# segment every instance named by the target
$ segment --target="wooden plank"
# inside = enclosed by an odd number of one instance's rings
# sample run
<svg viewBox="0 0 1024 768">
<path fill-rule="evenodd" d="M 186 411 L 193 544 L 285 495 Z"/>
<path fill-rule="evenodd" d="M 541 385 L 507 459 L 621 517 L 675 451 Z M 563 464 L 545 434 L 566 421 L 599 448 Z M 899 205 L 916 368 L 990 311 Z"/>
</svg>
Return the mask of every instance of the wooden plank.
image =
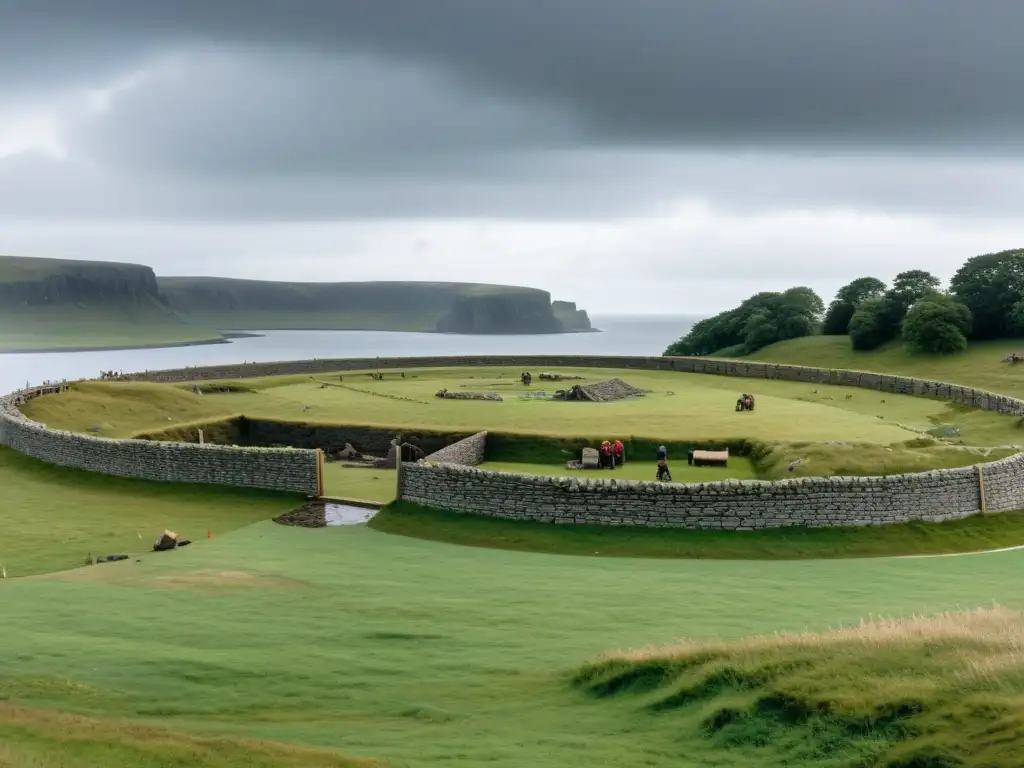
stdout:
<svg viewBox="0 0 1024 768">
<path fill-rule="evenodd" d="M 321 499 L 324 495 L 324 453 L 321 448 L 317 448 L 317 497 Z"/>
<path fill-rule="evenodd" d="M 977 465 L 979 486 L 980 511 L 982 515 L 987 513 L 983 465 Z"/>
<path fill-rule="evenodd" d="M 402 460 L 401 443 L 400 439 L 392 440 L 392 444 L 395 448 L 396 462 L 396 501 L 400 501 L 402 497 Z"/>
</svg>

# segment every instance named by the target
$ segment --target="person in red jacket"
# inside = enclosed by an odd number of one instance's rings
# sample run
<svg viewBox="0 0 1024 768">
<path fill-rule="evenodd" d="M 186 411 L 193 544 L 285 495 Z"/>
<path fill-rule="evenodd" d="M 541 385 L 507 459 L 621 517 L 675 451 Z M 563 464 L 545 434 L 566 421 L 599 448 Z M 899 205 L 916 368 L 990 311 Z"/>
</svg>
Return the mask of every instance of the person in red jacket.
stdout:
<svg viewBox="0 0 1024 768">
<path fill-rule="evenodd" d="M 600 459 L 600 464 L 602 469 L 607 468 L 612 468 L 613 457 L 612 454 L 612 447 L 610 442 L 606 440 L 607 441 L 603 441 L 599 449 Z"/>
<path fill-rule="evenodd" d="M 612 444 L 612 450 L 614 462 L 614 466 L 621 466 L 624 462 L 624 444 L 618 439 Z"/>
</svg>

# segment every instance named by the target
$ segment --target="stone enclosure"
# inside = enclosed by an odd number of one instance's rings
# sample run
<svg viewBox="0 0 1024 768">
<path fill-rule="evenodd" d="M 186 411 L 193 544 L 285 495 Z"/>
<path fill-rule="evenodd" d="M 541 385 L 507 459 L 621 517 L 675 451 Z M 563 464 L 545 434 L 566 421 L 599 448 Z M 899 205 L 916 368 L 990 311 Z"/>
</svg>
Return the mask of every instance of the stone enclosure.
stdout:
<svg viewBox="0 0 1024 768">
<path fill-rule="evenodd" d="M 978 513 L 983 505 L 982 482 L 987 512 L 1003 512 L 1024 508 L 1024 453 L 985 465 L 881 477 L 799 478 L 772 482 L 735 480 L 688 485 L 599 478 L 553 477 L 486 471 L 447 457 L 430 457 L 422 463 L 402 465 L 401 499 L 430 506 L 511 519 L 555 523 L 735 530 L 753 530 L 782 527 L 871 526 L 917 521 L 938 522 L 964 518 Z"/>
<path fill-rule="evenodd" d="M 958 519 L 982 512 L 1001 512 L 1024 508 L 1024 454 L 966 468 L 869 478 L 804 478 L 776 481 L 732 481 L 686 485 L 606 479 L 555 478 L 486 471 L 475 468 L 484 458 L 488 436 L 483 432 L 445 446 L 435 442 L 426 461 L 401 464 L 400 495 L 405 500 L 472 513 L 545 522 L 743 530 L 790 526 L 855 526 Z M 314 450 L 223 446 L 143 440 L 115 440 L 53 430 L 26 418 L 17 407 L 27 398 L 58 391 L 54 387 L 25 390 L 0 399 L 0 443 L 47 462 L 104 473 L 175 482 L 212 483 L 293 491 L 314 495 L 320 492 L 320 453 Z M 212 381 L 278 375 L 378 369 L 384 372 L 418 368 L 464 366 L 507 366 L 524 370 L 576 367 L 661 370 L 847 386 L 935 398 L 1008 415 L 1024 416 L 1024 401 L 963 386 L 913 378 L 853 371 L 700 358 L 531 356 L 480 356 L 464 357 L 378 358 L 292 361 L 143 372 L 130 378 L 166 382 Z M 296 428 L 276 425 L 265 428 L 283 435 Z"/>
<path fill-rule="evenodd" d="M 17 406 L 32 397 L 57 393 L 62 387 L 52 386 L 19 391 L 0 399 L 0 444 L 47 463 L 110 475 L 166 482 L 223 485 L 293 492 L 314 496 L 320 493 L 319 455 L 317 451 L 288 448 L 264 448 L 153 441 L 137 439 L 112 439 L 48 428 L 24 416 Z"/>
</svg>

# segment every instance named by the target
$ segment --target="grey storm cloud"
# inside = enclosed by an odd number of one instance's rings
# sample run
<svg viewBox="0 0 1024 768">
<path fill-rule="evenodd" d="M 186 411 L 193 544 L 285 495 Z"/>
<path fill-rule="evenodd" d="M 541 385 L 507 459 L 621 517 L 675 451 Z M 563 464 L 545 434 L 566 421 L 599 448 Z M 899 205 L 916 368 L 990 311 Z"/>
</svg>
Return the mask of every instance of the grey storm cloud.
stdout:
<svg viewBox="0 0 1024 768">
<path fill-rule="evenodd" d="M 74 146 L 97 160 L 157 170 L 215 176 L 222 174 L 264 175 L 282 173 L 313 174 L 339 172 L 411 176 L 443 173 L 470 176 L 491 153 L 514 154 L 527 150 L 574 146 L 581 132 L 570 114 L 550 108 L 533 108 L 466 91 L 444 77 L 407 66 L 395 66 L 353 57 L 329 57 L 296 53 L 257 54 L 203 49 L 156 69 L 147 81 L 115 98 L 108 112 L 82 125 L 74 138 Z"/>
<path fill-rule="evenodd" d="M 0 0 L 0 99 L 99 87 L 139 71 L 143 79 L 113 96 L 108 111 L 72 118 L 64 127 L 67 161 L 26 154 L 0 160 L 0 209 L 5 217 L 299 219 L 498 215 L 539 219 L 596 217 L 649 210 L 669 201 L 695 196 L 727 210 L 847 207 L 994 217 L 1016 217 L 1024 205 L 1021 140 L 1024 135 L 1024 100 L 1019 97 L 1020 72 L 1024 72 L 1024 2 L 938 0 L 770 0 L 539 0 L 535 4 L 502 0 L 251 0 L 245 3 L 125 0 Z"/>
<path fill-rule="evenodd" d="M 301 50 L 333 56 L 359 54 L 435 68 L 511 101 L 541 102 L 572 111 L 611 141 L 674 143 L 790 142 L 914 147 L 984 141 L 1017 149 L 1024 126 L 1024 101 L 1018 97 L 1024 52 L 1019 36 L 1024 24 L 1024 5 L 1016 0 L 859 0 L 855 2 L 706 0 L 545 0 L 541 2 L 458 0 L 252 0 L 243 4 L 186 0 L 170 3 L 133 0 L 0 0 L 0 37 L 7 79 L 42 77 L 63 62 L 66 77 L 77 77 L 90 66 L 146 48 L 153 51 L 205 43 Z"/>
</svg>

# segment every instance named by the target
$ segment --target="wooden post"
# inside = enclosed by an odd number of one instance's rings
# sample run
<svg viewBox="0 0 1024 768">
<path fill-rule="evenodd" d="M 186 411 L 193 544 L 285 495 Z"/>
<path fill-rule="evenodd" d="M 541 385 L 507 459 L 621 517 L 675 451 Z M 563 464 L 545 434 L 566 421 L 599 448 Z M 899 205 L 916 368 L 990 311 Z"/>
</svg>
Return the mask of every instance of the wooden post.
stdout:
<svg viewBox="0 0 1024 768">
<path fill-rule="evenodd" d="M 987 509 L 984 478 L 983 465 L 979 464 L 977 466 L 979 486 L 979 491 L 980 511 L 983 515 L 987 513 Z"/>
<path fill-rule="evenodd" d="M 400 501 L 402 496 L 402 463 L 401 442 L 401 438 L 397 438 L 392 441 L 392 444 L 395 448 L 396 464 L 396 493 L 395 497 L 396 501 Z"/>
<path fill-rule="evenodd" d="M 321 499 L 324 495 L 324 454 L 323 449 L 317 447 L 317 457 L 317 497 Z"/>
</svg>

